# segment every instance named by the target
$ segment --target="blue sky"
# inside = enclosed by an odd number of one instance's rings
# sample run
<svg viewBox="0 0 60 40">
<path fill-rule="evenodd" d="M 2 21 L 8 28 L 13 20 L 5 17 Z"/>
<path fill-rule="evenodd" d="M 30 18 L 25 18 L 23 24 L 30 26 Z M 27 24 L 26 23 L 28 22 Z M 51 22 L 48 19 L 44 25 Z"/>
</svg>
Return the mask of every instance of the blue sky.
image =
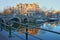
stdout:
<svg viewBox="0 0 60 40">
<path fill-rule="evenodd" d="M 49 9 L 50 11 L 51 8 L 56 10 L 59 11 L 60 11 L 60 0 L 0 0 L 0 11 L 2 11 L 6 8 L 12 6 L 14 6 L 19 3 L 36 3 L 43 9 Z"/>
</svg>

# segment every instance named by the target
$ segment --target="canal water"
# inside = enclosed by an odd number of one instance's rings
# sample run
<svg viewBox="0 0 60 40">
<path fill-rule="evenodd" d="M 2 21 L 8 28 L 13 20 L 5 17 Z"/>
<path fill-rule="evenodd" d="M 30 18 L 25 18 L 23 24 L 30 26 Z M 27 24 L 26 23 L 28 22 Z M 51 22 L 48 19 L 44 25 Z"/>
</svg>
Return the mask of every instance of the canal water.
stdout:
<svg viewBox="0 0 60 40">
<path fill-rule="evenodd" d="M 47 31 L 42 30 L 40 29 L 35 28 L 31 29 L 28 29 L 28 33 L 32 35 L 28 35 L 28 40 L 41 40 L 39 39 L 46 40 L 60 40 L 60 34 L 55 33 Z M 60 33 L 60 21 L 56 21 L 58 22 L 46 22 L 39 26 L 39 27 L 44 29 L 49 30 Z M 20 34 L 22 38 L 26 38 L 24 33 L 23 33 L 20 31 L 18 31 Z M 26 29 L 26 28 L 22 28 L 22 29 L 25 33 Z"/>
</svg>

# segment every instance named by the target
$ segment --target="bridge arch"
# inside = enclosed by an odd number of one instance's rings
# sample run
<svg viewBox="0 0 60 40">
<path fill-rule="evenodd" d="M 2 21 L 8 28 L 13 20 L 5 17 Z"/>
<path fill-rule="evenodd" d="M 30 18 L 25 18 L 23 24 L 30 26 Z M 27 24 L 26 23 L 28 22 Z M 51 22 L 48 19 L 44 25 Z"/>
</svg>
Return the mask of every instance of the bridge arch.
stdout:
<svg viewBox="0 0 60 40">
<path fill-rule="evenodd" d="M 16 17 L 13 18 L 9 20 L 12 21 L 16 21 L 11 23 L 13 23 L 12 27 L 17 28 L 21 25 L 19 24 L 18 24 L 20 21 L 20 19 Z M 17 21 L 18 23 L 16 23 Z"/>
<path fill-rule="evenodd" d="M 19 18 L 13 18 L 10 20 L 18 22 L 20 21 Z"/>
</svg>

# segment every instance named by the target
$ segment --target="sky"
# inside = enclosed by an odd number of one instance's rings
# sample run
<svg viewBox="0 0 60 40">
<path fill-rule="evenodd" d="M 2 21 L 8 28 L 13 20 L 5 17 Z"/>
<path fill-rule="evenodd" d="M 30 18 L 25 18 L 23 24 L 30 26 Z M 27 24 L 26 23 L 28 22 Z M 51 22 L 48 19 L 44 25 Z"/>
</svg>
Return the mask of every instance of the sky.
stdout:
<svg viewBox="0 0 60 40">
<path fill-rule="evenodd" d="M 2 11 L 6 8 L 14 6 L 19 3 L 37 3 L 41 9 L 42 8 L 43 10 L 47 10 L 56 9 L 54 10 L 60 11 L 60 0 L 0 0 L 0 11 Z"/>
</svg>

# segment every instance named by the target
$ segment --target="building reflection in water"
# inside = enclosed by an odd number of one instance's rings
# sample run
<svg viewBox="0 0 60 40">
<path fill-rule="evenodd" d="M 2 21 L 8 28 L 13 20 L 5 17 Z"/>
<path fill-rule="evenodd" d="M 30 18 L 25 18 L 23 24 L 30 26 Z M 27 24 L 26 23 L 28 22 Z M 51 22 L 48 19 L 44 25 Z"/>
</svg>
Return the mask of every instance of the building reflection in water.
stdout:
<svg viewBox="0 0 60 40">
<path fill-rule="evenodd" d="M 52 27 L 57 27 L 58 24 L 60 24 L 60 21 L 56 22 L 51 23 Z"/>
<path fill-rule="evenodd" d="M 57 27 L 57 24 L 60 24 L 60 20 L 59 22 L 47 23 L 49 22 L 44 23 L 42 26 L 42 28 L 44 28 L 50 30 L 51 30 L 55 27 Z M 43 34 L 47 32 L 39 29 L 34 28 L 32 29 L 29 28 L 28 31 L 29 34 L 36 35 L 39 33 L 37 32 L 43 33 Z M 25 32 L 26 32 L 26 28 L 22 28 L 22 31 Z M 23 34 L 21 31 L 17 30 L 17 32 L 20 32 L 18 33 Z M 43 27 L 44 26 L 45 24 L 45 27 Z M 40 25 L 40 27 L 41 27 L 41 26 Z"/>
<path fill-rule="evenodd" d="M 57 24 L 60 24 L 60 21 L 56 22 L 51 22 L 51 23 L 46 22 L 43 24 L 49 25 L 50 24 L 50 26 L 55 27 L 56 27 Z"/>
<path fill-rule="evenodd" d="M 34 28 L 32 29 L 28 29 L 28 33 L 33 35 L 37 35 L 39 30 L 39 29 Z M 19 32 L 20 34 L 24 34 L 22 33 L 25 32 L 26 32 L 26 28 L 22 28 L 22 30 L 23 32 L 22 32 L 18 30 L 16 31 Z"/>
</svg>

